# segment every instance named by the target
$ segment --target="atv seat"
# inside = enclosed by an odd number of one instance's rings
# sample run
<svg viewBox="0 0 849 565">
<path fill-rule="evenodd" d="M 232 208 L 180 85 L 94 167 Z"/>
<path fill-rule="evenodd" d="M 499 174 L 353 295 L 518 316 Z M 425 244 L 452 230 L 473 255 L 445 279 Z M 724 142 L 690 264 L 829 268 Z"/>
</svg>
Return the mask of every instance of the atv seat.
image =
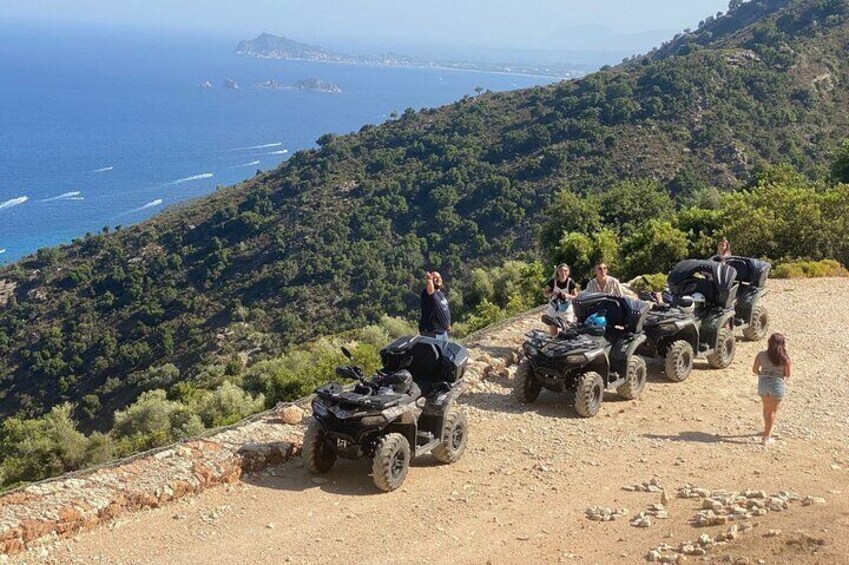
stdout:
<svg viewBox="0 0 849 565">
<path fill-rule="evenodd" d="M 421 394 L 420 387 L 414 382 L 411 372 L 405 369 L 400 370 L 386 374 L 381 379 L 380 384 L 384 387 L 390 388 L 395 394 L 406 394 L 414 398 L 418 398 Z"/>
<path fill-rule="evenodd" d="M 668 283 L 671 294 L 676 297 L 689 296 L 699 293 L 704 296 L 706 305 L 713 307 L 733 308 L 739 286 L 737 280 L 737 270 L 726 261 L 722 262 L 690 259 L 680 262 L 669 272 Z"/>
<path fill-rule="evenodd" d="M 645 319 L 651 308 L 649 303 L 639 300 L 598 293 L 581 292 L 573 301 L 577 319 L 579 323 L 584 323 L 590 316 L 602 312 L 607 320 L 607 327 L 608 333 L 620 329 L 634 333 L 641 333 Z"/>
<path fill-rule="evenodd" d="M 758 287 L 765 287 L 772 265 L 768 262 L 752 258 L 735 256 L 721 258 L 716 256 L 712 259 L 716 261 L 724 260 L 724 263 L 732 267 L 736 270 L 736 281 L 743 285 L 748 285 Z"/>
</svg>

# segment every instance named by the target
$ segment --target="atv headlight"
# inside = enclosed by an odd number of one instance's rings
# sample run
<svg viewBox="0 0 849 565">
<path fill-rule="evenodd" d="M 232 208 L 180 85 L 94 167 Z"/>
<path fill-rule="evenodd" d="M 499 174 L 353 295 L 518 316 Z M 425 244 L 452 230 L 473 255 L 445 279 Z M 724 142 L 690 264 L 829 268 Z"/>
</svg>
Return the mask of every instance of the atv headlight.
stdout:
<svg viewBox="0 0 849 565">
<path fill-rule="evenodd" d="M 386 419 L 381 415 L 376 416 L 371 416 L 363 417 L 361 421 L 363 426 L 377 426 L 382 425 L 386 423 Z"/>
<path fill-rule="evenodd" d="M 574 354 L 566 357 L 566 361 L 571 364 L 579 364 L 586 363 L 588 359 L 586 355 L 582 354 Z"/>
<path fill-rule="evenodd" d="M 312 403 L 313 414 L 320 416 L 326 416 L 328 413 L 327 407 L 320 402 L 317 401 Z"/>
</svg>

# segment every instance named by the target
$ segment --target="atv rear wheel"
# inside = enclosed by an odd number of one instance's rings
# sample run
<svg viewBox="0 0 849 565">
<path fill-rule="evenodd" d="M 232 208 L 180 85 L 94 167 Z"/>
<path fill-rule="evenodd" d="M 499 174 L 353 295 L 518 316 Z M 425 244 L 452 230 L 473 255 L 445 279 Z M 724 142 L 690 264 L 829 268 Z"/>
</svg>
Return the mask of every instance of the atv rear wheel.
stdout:
<svg viewBox="0 0 849 565">
<path fill-rule="evenodd" d="M 405 437 L 398 433 L 390 433 L 379 440 L 374 454 L 372 468 L 373 481 L 377 487 L 385 492 L 390 492 L 396 490 L 403 484 L 408 472 L 411 455 L 409 443 Z"/>
<path fill-rule="evenodd" d="M 681 382 L 687 379 L 692 371 L 694 359 L 694 354 L 692 346 L 686 340 L 677 340 L 671 344 L 667 350 L 665 357 L 665 374 L 668 380 L 675 382 Z"/>
<path fill-rule="evenodd" d="M 588 418 L 595 416 L 599 410 L 603 399 L 604 387 L 604 382 L 600 374 L 594 371 L 590 371 L 579 376 L 575 393 L 575 410 L 581 417 Z"/>
<path fill-rule="evenodd" d="M 768 333 L 769 325 L 769 317 L 768 312 L 765 306 L 759 304 L 754 310 L 752 314 L 752 318 L 750 326 L 744 330 L 743 335 L 746 340 L 751 341 L 758 341 L 764 339 Z"/>
<path fill-rule="evenodd" d="M 334 464 L 337 458 L 335 451 L 327 445 L 324 431 L 321 425 L 313 420 L 309 425 L 305 433 L 302 448 L 302 457 L 308 470 L 312 473 L 320 474 L 328 472 Z"/>
<path fill-rule="evenodd" d="M 521 404 L 528 404 L 536 401 L 541 391 L 541 386 L 536 379 L 529 361 L 525 358 L 515 370 L 513 396 Z"/>
<path fill-rule="evenodd" d="M 723 369 L 729 367 L 733 360 L 736 352 L 736 341 L 732 330 L 727 327 L 724 327 L 719 330 L 717 341 L 717 347 L 715 352 L 708 356 L 707 360 L 711 368 L 718 369 Z"/>
<path fill-rule="evenodd" d="M 628 365 L 625 383 L 619 386 L 616 390 L 618 395 L 625 399 L 631 400 L 638 399 L 645 386 L 647 378 L 647 373 L 645 361 L 640 356 L 632 355 Z"/>
<path fill-rule="evenodd" d="M 462 410 L 455 406 L 452 406 L 446 415 L 442 433 L 442 440 L 440 444 L 432 450 L 432 454 L 435 459 L 440 462 L 449 464 L 458 461 L 461 457 L 466 447 L 468 435 L 468 427 L 466 415 Z"/>
</svg>

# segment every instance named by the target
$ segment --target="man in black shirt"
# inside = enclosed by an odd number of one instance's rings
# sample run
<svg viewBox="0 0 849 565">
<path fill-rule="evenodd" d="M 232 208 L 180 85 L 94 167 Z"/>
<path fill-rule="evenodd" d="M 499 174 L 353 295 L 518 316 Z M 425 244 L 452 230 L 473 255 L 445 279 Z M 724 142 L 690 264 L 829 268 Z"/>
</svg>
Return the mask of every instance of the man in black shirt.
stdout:
<svg viewBox="0 0 849 565">
<path fill-rule="evenodd" d="M 446 341 L 448 340 L 448 333 L 451 329 L 451 317 L 448 302 L 441 290 L 443 283 L 441 275 L 437 272 L 426 272 L 426 286 L 421 295 L 421 316 L 419 324 L 419 331 L 421 335 L 432 337 Z"/>
</svg>

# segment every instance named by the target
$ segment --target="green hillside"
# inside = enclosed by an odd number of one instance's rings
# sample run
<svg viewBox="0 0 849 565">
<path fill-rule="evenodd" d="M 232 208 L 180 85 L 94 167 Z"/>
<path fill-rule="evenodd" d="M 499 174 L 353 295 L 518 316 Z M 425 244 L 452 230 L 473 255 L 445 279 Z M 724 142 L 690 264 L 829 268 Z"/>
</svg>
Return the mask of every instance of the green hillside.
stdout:
<svg viewBox="0 0 849 565">
<path fill-rule="evenodd" d="M 555 244 L 563 231 L 576 230 L 585 212 L 580 202 L 603 202 L 602 219 L 624 238 L 641 220 L 616 213 L 616 201 L 576 199 L 576 210 L 557 208 L 570 193 L 582 196 L 607 194 L 625 179 L 656 182 L 637 186 L 638 204 L 658 196 L 670 210 L 705 196 L 709 185 L 727 191 L 738 189 L 766 164 L 785 162 L 812 178 L 826 178 L 833 151 L 849 129 L 849 58 L 849 2 L 829 0 L 763 1 L 746 3 L 649 54 L 577 81 L 503 94 L 482 94 L 439 109 L 410 110 L 388 123 L 343 136 L 324 135 L 315 150 L 299 152 L 278 169 L 119 232 L 92 234 L 59 249 L 46 249 L 0 272 L 7 304 L 0 307 L 0 416 L 37 416 L 68 400 L 77 406 L 74 416 L 88 428 L 109 429 L 114 410 L 123 409 L 149 388 L 171 389 L 178 381 L 204 382 L 210 364 L 229 365 L 231 371 L 302 342 L 377 321 L 384 314 L 414 318 L 423 269 L 438 268 L 455 289 L 468 284 L 474 267 L 495 267 L 508 259 L 535 259 L 541 255 L 539 228 L 553 229 Z M 459 312 L 461 292 L 451 298 Z"/>
</svg>

